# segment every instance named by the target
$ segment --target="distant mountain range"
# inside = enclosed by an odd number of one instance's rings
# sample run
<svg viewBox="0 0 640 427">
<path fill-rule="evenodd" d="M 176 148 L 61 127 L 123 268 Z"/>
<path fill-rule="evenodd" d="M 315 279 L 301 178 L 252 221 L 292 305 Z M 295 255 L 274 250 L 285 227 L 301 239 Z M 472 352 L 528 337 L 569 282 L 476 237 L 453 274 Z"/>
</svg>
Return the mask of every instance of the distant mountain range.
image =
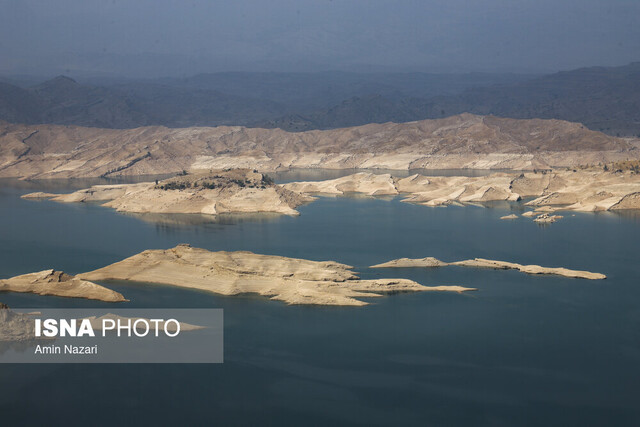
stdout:
<svg viewBox="0 0 640 427">
<path fill-rule="evenodd" d="M 478 73 L 455 75 L 416 73 L 363 74 L 340 72 L 306 73 L 232 73 L 203 74 L 184 79 L 159 79 L 139 81 L 119 80 L 90 80 L 81 84 L 66 76 L 60 76 L 36 85 L 18 83 L 33 81 L 33 77 L 0 79 L 0 119 L 11 122 L 33 124 L 65 124 L 109 128 L 129 128 L 151 125 L 174 127 L 232 125 L 255 125 L 276 122 L 281 118 L 293 114 L 308 115 L 352 97 L 379 94 L 395 101 L 416 93 L 426 96 L 432 96 L 459 93 L 464 89 L 506 81 L 515 82 L 528 77 L 509 74 L 488 74 Z"/>
<path fill-rule="evenodd" d="M 313 73 L 247 73 L 239 72 L 204 74 L 184 79 L 158 79 L 139 81 L 122 80 L 77 82 L 67 77 L 61 76 L 34 86 L 17 86 L 16 80 L 0 79 L 0 119 L 15 123 L 37 124 L 44 123 L 109 128 L 132 128 L 151 125 L 174 127 L 234 125 L 283 129 L 289 131 L 301 131 L 355 126 L 369 123 L 404 122 L 451 116 L 465 112 L 513 118 L 551 118 L 583 123 L 588 128 L 619 136 L 640 136 L 640 62 L 620 67 L 593 67 L 541 76 L 475 73 L 454 75 L 419 73 L 357 73 L 335 72 Z"/>
<path fill-rule="evenodd" d="M 382 96 L 353 97 L 327 109 L 319 110 L 309 114 L 292 114 L 259 124 L 265 127 L 276 127 L 292 131 L 301 131 L 313 129 L 326 129 L 385 121 L 402 122 L 445 117 L 465 112 L 511 118 L 533 118 L 558 119 L 581 123 L 591 129 L 617 136 L 640 136 L 640 62 L 626 66 L 606 68 L 600 67 L 586 68 L 558 73 L 514 83 L 469 88 L 458 94 L 437 96 L 428 98 L 410 97 L 399 99 Z"/>
<path fill-rule="evenodd" d="M 247 124 L 257 118 L 269 118 L 284 114 L 286 110 L 274 101 L 246 98 L 225 94 L 212 90 L 180 88 L 153 83 L 140 84 L 130 83 L 113 86 L 94 86 L 80 84 L 68 77 L 60 76 L 41 84 L 27 88 L 23 88 L 6 83 L 0 83 L 0 119 L 16 123 L 36 124 L 45 123 L 107 128 L 132 128 L 149 125 L 162 125 L 170 127 L 213 126 L 224 124 Z"/>
<path fill-rule="evenodd" d="M 436 98 L 427 102 L 427 117 L 456 114 L 463 111 L 479 114 L 490 114 L 498 116 L 514 118 L 553 118 L 582 123 L 589 128 L 614 135 L 633 136 L 640 134 L 640 61 L 623 67 L 593 67 L 558 73 L 502 87 L 488 88 L 473 88 L 457 96 Z"/>
</svg>

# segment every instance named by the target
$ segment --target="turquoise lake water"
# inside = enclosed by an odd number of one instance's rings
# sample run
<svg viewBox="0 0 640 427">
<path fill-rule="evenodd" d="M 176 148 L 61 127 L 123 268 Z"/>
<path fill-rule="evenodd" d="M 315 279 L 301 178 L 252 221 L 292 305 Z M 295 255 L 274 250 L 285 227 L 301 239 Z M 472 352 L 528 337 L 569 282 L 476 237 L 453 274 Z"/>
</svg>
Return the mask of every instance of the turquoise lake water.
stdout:
<svg viewBox="0 0 640 427">
<path fill-rule="evenodd" d="M 525 218 L 512 221 L 498 220 L 501 216 L 525 210 L 519 203 L 498 203 L 487 206 L 430 208 L 403 203 L 398 198 L 324 197 L 299 209 L 300 217 L 269 215 L 228 215 L 216 219 L 200 216 L 127 215 L 93 204 L 63 204 L 19 199 L 19 195 L 33 191 L 62 191 L 85 187 L 87 182 L 21 182 L 6 180 L 0 182 L 0 279 L 54 267 L 72 274 L 98 268 L 146 249 L 167 248 L 183 243 L 212 250 L 240 250 L 317 260 L 333 260 L 353 265 L 362 277 L 404 277 L 426 285 L 455 284 L 479 289 L 468 293 L 404 293 L 369 299 L 371 306 L 346 308 L 289 306 L 257 296 L 226 297 L 171 287 L 115 282 L 107 284 L 132 300 L 117 307 L 223 307 L 225 319 L 225 364 L 213 365 L 0 365 L 0 415 L 4 423 L 88 423 L 202 423 L 272 425 L 526 425 L 638 425 L 640 421 L 640 217 L 632 214 L 567 214 L 557 223 L 542 227 Z M 553 267 L 557 266 L 605 273 L 607 280 L 592 281 L 457 267 L 429 269 L 367 269 L 370 265 L 396 258 L 430 256 L 449 261 L 479 257 Z M 107 303 L 0 292 L 0 301 L 14 307 L 105 307 Z M 280 181 L 306 178 L 297 172 L 277 176 Z"/>
</svg>

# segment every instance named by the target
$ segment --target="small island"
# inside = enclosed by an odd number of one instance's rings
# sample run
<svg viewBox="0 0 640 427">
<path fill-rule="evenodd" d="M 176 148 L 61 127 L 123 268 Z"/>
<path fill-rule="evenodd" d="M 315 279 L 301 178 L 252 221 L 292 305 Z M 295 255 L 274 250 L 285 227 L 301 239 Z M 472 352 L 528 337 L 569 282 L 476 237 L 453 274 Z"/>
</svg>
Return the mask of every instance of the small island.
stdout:
<svg viewBox="0 0 640 427">
<path fill-rule="evenodd" d="M 520 218 L 515 214 L 509 214 L 511 215 L 508 215 L 500 217 L 501 220 L 511 220 Z"/>
<path fill-rule="evenodd" d="M 418 259 L 402 258 L 371 266 L 370 268 L 407 268 L 418 267 L 425 268 L 449 266 L 458 266 L 480 268 L 503 269 L 501 270 L 514 269 L 529 274 L 538 274 L 555 275 L 573 278 L 577 278 L 593 280 L 599 280 L 606 279 L 606 275 L 587 271 L 575 270 L 559 267 L 544 267 L 536 265 L 524 265 L 516 263 L 478 258 L 454 262 L 444 262 L 432 257 Z"/>
<path fill-rule="evenodd" d="M 356 193 L 372 196 L 386 196 L 403 195 L 402 201 L 430 207 L 475 204 L 489 202 L 530 200 L 524 204 L 534 209 L 521 215 L 541 224 L 550 224 L 563 217 L 554 213 L 558 211 L 579 211 L 586 212 L 640 209 L 640 175 L 633 170 L 610 170 L 587 168 L 572 170 L 542 170 L 518 174 L 501 172 L 479 177 L 455 176 L 427 176 L 416 174 L 403 178 L 385 174 L 362 172 L 335 179 L 320 181 L 293 182 L 277 185 L 269 176 L 251 169 L 232 169 L 184 172 L 172 178 L 160 181 L 131 184 L 98 185 L 68 194 L 57 194 L 38 192 L 22 195 L 26 199 L 48 199 L 59 202 L 99 202 L 120 212 L 169 214 L 178 213 L 214 215 L 224 213 L 255 213 L 268 212 L 290 215 L 299 215 L 296 207 L 315 200 L 314 194 L 338 195 Z M 500 217 L 504 220 L 517 219 L 518 215 L 513 214 Z"/>
<path fill-rule="evenodd" d="M 269 176 L 250 169 L 228 169 L 215 171 L 201 171 L 190 173 L 185 172 L 166 180 L 133 184 L 97 185 L 68 194 L 34 193 L 23 195 L 22 198 L 29 199 L 45 198 L 58 202 L 74 203 L 81 202 L 103 202 L 103 206 L 113 208 L 120 212 L 141 213 L 172 213 L 205 214 L 270 212 L 289 215 L 299 215 L 295 208 L 314 199 L 310 196 L 291 191 L 275 184 Z"/>
</svg>

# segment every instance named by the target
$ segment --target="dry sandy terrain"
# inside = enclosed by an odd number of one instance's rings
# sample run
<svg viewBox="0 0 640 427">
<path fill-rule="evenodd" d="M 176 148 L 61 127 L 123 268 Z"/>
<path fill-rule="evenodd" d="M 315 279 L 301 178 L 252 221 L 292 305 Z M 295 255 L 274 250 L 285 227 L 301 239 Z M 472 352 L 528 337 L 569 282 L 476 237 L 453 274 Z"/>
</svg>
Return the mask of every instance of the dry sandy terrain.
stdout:
<svg viewBox="0 0 640 427">
<path fill-rule="evenodd" d="M 104 202 L 103 205 L 121 212 L 144 213 L 183 213 L 212 215 L 231 212 L 270 212 L 291 215 L 297 215 L 296 207 L 304 203 L 312 201 L 313 197 L 288 190 L 273 184 L 264 174 L 245 170 L 215 171 L 178 176 L 157 183 L 151 182 L 134 184 L 98 185 L 68 194 L 34 193 L 27 194 L 21 197 L 28 199 L 48 198 L 55 201 L 68 203 L 81 202 Z"/>
<path fill-rule="evenodd" d="M 41 295 L 48 295 L 64 297 L 92 299 L 109 302 L 121 302 L 126 300 L 121 294 L 91 282 L 64 273 L 60 271 L 50 270 L 44 270 L 44 271 L 17 276 L 9 279 L 0 280 L 0 291 L 5 291 L 27 293 L 33 293 Z"/>
<path fill-rule="evenodd" d="M 453 262 L 444 262 L 432 257 L 417 259 L 401 258 L 372 266 L 369 268 L 401 268 L 418 267 L 427 268 L 449 266 L 449 265 L 480 268 L 505 269 L 514 269 L 529 274 L 538 274 L 557 275 L 572 278 L 578 278 L 594 280 L 599 280 L 607 278 L 604 274 L 578 270 L 572 270 L 564 268 L 557 268 L 543 267 L 536 265 L 525 265 L 502 261 L 490 260 L 479 258 L 468 260 Z"/>
<path fill-rule="evenodd" d="M 167 250 L 148 250 L 119 262 L 97 270 L 78 275 L 85 280 L 124 280 L 163 284 L 203 290 L 224 295 L 236 295 L 248 293 L 255 293 L 291 304 L 305 304 L 359 306 L 368 304 L 356 298 L 378 297 L 388 292 L 445 291 L 461 292 L 473 289 L 457 286 L 440 286 L 428 287 L 406 279 L 389 279 L 361 280 L 352 271 L 352 267 L 331 261 L 320 262 L 277 256 L 261 255 L 248 252 L 212 252 L 182 244 Z"/>
<path fill-rule="evenodd" d="M 450 168 L 531 170 L 535 168 L 563 167 L 640 158 L 640 151 L 634 145 L 634 141 L 609 136 L 589 130 L 580 124 L 556 120 L 521 120 L 463 114 L 442 119 L 402 123 L 371 124 L 349 128 L 295 133 L 281 130 L 222 126 L 213 128 L 199 127 L 172 129 L 159 126 L 122 130 L 50 125 L 23 125 L 0 123 L 0 177 L 43 178 L 58 178 L 177 173 L 183 170 L 237 168 L 246 168 L 270 171 L 292 168 L 328 168 L 332 169 L 367 168 L 401 169 L 420 168 L 442 169 Z"/>
<path fill-rule="evenodd" d="M 606 172 L 602 170 L 586 169 L 517 174 L 511 173 L 497 173 L 484 177 L 442 176 L 430 177 L 415 174 L 406 178 L 399 178 L 386 174 L 378 175 L 364 172 L 336 179 L 316 182 L 295 182 L 283 185 L 288 189 L 295 192 L 309 193 L 342 194 L 354 192 L 370 195 L 404 195 L 403 201 L 429 206 L 442 206 L 457 204 L 496 201 L 516 201 L 526 198 L 534 198 L 525 204 L 534 207 L 541 221 L 552 222 L 561 217 L 547 214 L 556 210 L 593 211 L 640 209 L 640 174 L 631 171 L 619 172 Z M 525 216 L 535 215 L 527 213 Z"/>
<path fill-rule="evenodd" d="M 190 174 L 155 183 L 99 185 L 69 194 L 34 193 L 26 194 L 22 198 L 47 198 L 60 202 L 102 201 L 107 206 L 123 212 L 146 213 L 183 213 L 214 214 L 230 212 L 268 212 L 297 215 L 296 206 L 313 201 L 312 194 L 337 194 L 358 193 L 372 196 L 403 195 L 403 201 L 428 206 L 444 206 L 454 204 L 469 204 L 496 201 L 514 201 L 532 199 L 525 204 L 535 210 L 523 213 L 523 217 L 533 217 L 537 223 L 552 223 L 563 217 L 552 213 L 559 210 L 580 211 L 596 211 L 640 209 L 640 174 L 633 171 L 615 172 L 592 169 L 584 169 L 520 173 L 497 173 L 482 177 L 414 175 L 400 179 L 391 175 L 362 172 L 336 179 L 321 181 L 295 182 L 279 185 L 264 181 L 264 174 L 244 169 Z M 516 215 L 507 215 L 500 219 L 518 219 Z"/>
</svg>

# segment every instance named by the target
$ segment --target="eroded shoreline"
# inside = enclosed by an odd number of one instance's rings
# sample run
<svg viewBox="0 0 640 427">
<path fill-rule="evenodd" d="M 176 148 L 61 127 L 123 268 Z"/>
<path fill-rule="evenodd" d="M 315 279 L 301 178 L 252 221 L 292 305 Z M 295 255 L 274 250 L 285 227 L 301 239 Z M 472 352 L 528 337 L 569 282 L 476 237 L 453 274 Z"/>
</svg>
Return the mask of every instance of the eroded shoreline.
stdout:
<svg viewBox="0 0 640 427">
<path fill-rule="evenodd" d="M 537 171 L 517 174 L 501 172 L 479 177 L 455 176 L 427 176 L 415 174 L 405 178 L 399 178 L 389 174 L 377 174 L 362 172 L 332 180 L 292 182 L 282 186 L 292 191 L 308 194 L 323 194 L 340 195 L 350 193 L 357 193 L 373 196 L 400 195 L 405 202 L 432 207 L 502 201 L 516 202 L 525 199 L 533 199 L 523 204 L 534 210 L 522 216 L 535 216 L 539 222 L 552 222 L 560 217 L 549 215 L 558 210 L 589 212 L 616 210 L 627 210 L 640 209 L 640 175 L 632 171 L 622 172 L 614 172 L 591 169 L 582 170 L 563 170 Z"/>
<path fill-rule="evenodd" d="M 611 172 L 592 169 L 537 171 L 517 174 L 500 172 L 482 176 L 428 176 L 417 174 L 402 178 L 386 173 L 361 172 L 333 179 L 317 181 L 296 181 L 276 185 L 260 172 L 243 169 L 233 169 L 221 171 L 200 171 L 153 183 L 99 185 L 67 194 L 40 192 L 26 194 L 21 197 L 29 200 L 43 198 L 65 203 L 97 201 L 120 212 L 143 213 L 184 213 L 214 215 L 221 213 L 252 213 L 269 212 L 297 216 L 296 206 L 315 201 L 315 195 L 341 195 L 351 193 L 373 196 L 402 196 L 402 201 L 430 207 L 473 204 L 500 201 L 515 202 L 530 198 L 524 205 L 533 209 L 522 214 L 539 223 L 551 223 L 563 217 L 552 214 L 558 210 L 590 212 L 640 209 L 640 175 L 632 171 Z M 518 219 L 514 214 L 500 219 Z"/>
</svg>

